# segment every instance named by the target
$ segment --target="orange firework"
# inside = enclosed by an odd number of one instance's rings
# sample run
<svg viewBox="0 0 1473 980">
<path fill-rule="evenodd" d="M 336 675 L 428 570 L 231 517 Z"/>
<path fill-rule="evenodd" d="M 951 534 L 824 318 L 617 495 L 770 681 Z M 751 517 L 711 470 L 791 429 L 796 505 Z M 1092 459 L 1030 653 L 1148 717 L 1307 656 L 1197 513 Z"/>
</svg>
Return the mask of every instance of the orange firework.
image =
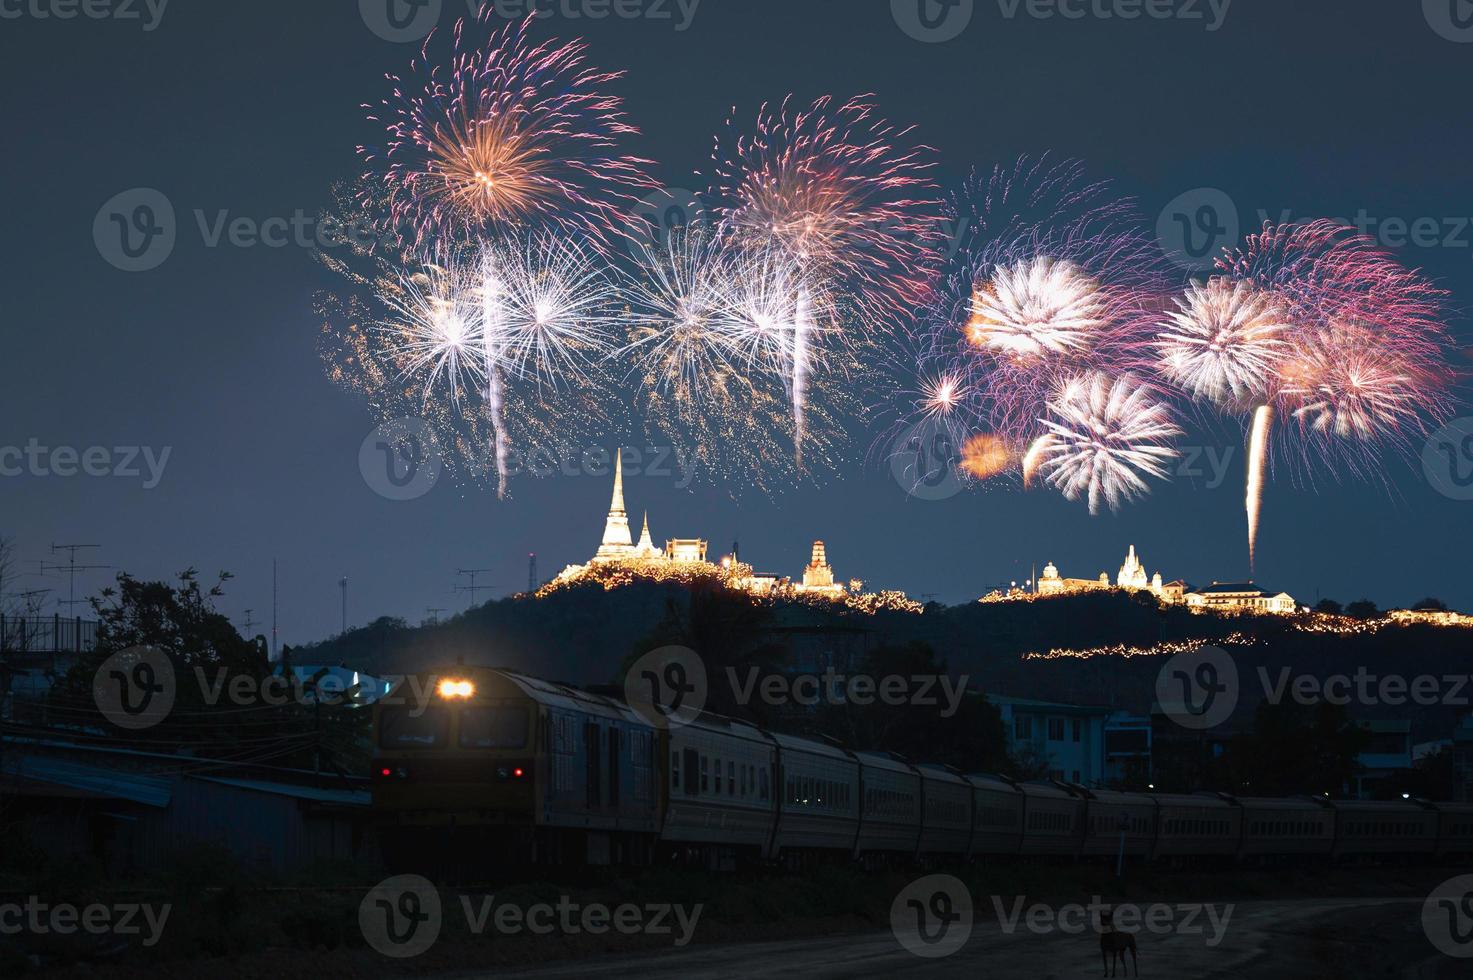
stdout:
<svg viewBox="0 0 1473 980">
<path fill-rule="evenodd" d="M 964 445 L 960 466 L 966 473 L 979 480 L 985 480 L 1008 470 L 1013 464 L 1015 455 L 1010 445 L 1001 437 L 987 433 L 973 435 Z"/>
</svg>

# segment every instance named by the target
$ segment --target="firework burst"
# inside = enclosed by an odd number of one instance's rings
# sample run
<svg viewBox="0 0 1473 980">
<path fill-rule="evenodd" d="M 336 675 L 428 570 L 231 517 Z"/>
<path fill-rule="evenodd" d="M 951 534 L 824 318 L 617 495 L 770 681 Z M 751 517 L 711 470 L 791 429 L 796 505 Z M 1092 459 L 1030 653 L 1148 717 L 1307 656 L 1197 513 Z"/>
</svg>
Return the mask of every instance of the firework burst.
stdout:
<svg viewBox="0 0 1473 980">
<path fill-rule="evenodd" d="M 797 266 L 790 335 L 787 385 L 793 421 L 795 455 L 800 469 L 808 419 L 809 389 L 826 335 L 839 334 L 829 316 L 838 308 L 825 297 L 843 292 L 847 307 L 869 332 L 907 320 L 932 294 L 938 259 L 934 246 L 940 239 L 940 202 L 934 194 L 932 149 L 913 143 L 910 129 L 897 129 L 880 118 L 866 96 L 838 104 L 826 96 L 804 109 L 794 109 L 789 98 L 774 110 L 764 105 L 751 132 L 738 130 L 729 119 L 727 138 L 716 143 L 714 198 L 719 202 L 722 231 L 744 247 L 779 251 Z"/>
<path fill-rule="evenodd" d="M 533 16 L 499 30 L 484 45 L 467 44 L 464 20 L 457 22 L 448 67 L 430 61 L 430 35 L 408 81 L 392 75 L 393 94 L 370 109 L 369 119 L 386 127 L 388 138 L 384 147 L 359 147 L 372 181 L 387 192 L 391 224 L 416 243 L 435 237 L 464 238 L 541 226 L 590 235 L 595 244 L 605 245 L 635 201 L 628 190 L 655 186 L 644 170 L 649 161 L 616 153 L 618 140 L 638 132 L 625 121 L 621 100 L 604 89 L 623 73 L 599 71 L 586 65 L 586 46 L 582 41 L 534 43 L 528 36 Z M 480 18 L 488 25 L 495 14 L 493 4 L 485 4 Z"/>
<path fill-rule="evenodd" d="M 1049 417 L 1042 421 L 1049 432 L 1035 446 L 1043 479 L 1073 501 L 1085 496 L 1091 514 L 1097 514 L 1102 504 L 1117 510 L 1121 504 L 1150 492 L 1145 477 L 1167 479 L 1167 463 L 1179 455 L 1169 442 L 1182 434 L 1167 406 L 1135 378 L 1127 374 L 1113 380 L 1097 371 L 1067 380 L 1048 402 Z"/>
<path fill-rule="evenodd" d="M 1207 400 L 1222 407 L 1236 408 L 1263 402 L 1288 347 L 1285 336 L 1291 329 L 1274 294 L 1258 290 L 1250 283 L 1215 276 L 1205 284 L 1190 283 L 1185 296 L 1176 298 L 1176 307 L 1157 340 L 1163 374 L 1193 397 Z"/>
</svg>

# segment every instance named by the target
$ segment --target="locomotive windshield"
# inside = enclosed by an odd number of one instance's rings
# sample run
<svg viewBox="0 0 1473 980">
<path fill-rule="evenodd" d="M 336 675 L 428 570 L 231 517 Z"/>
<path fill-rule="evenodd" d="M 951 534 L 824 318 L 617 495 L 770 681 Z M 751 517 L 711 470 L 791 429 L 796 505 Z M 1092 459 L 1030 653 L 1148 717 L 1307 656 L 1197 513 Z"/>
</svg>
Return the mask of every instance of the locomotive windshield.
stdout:
<svg viewBox="0 0 1473 980">
<path fill-rule="evenodd" d="M 445 746 L 448 741 L 450 716 L 448 709 L 443 707 L 431 707 L 422 710 L 416 707 L 402 706 L 381 708 L 379 717 L 380 727 L 380 746 L 384 748 L 401 749 L 429 749 Z"/>
<path fill-rule="evenodd" d="M 521 749 L 527 745 L 528 710 L 521 706 L 503 706 L 491 707 L 479 706 L 465 708 L 461 710 L 459 741 L 461 748 L 498 748 Z"/>
</svg>

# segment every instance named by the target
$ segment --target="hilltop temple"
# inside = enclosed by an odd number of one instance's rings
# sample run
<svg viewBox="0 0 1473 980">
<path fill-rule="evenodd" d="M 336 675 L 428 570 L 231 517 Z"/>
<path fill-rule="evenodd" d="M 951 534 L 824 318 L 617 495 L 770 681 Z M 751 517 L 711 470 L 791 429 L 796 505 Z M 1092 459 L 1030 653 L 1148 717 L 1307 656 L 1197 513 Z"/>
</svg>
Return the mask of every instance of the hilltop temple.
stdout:
<svg viewBox="0 0 1473 980">
<path fill-rule="evenodd" d="M 1242 612 L 1294 613 L 1298 607 L 1293 597 L 1284 592 L 1274 593 L 1251 583 L 1220 583 L 1215 581 L 1209 586 L 1193 589 L 1180 579 L 1165 583 L 1159 571 L 1147 578 L 1146 568 L 1136 552 L 1134 545 L 1130 545 L 1127 555 L 1118 572 L 1113 587 L 1106 572 L 1101 572 L 1097 579 L 1063 578 L 1052 561 L 1046 565 L 1035 586 L 1036 595 L 1046 596 L 1083 591 L 1116 589 L 1130 591 L 1148 591 L 1164 603 L 1183 604 L 1196 611 L 1206 610 Z"/>
<path fill-rule="evenodd" d="M 600 545 L 588 563 L 569 565 L 557 577 L 558 581 L 572 579 L 594 568 L 623 568 L 657 577 L 680 573 L 724 575 L 732 587 L 756 593 L 787 592 L 837 599 L 862 592 L 862 583 L 855 579 L 846 584 L 836 581 L 833 568 L 828 564 L 824 541 L 813 541 L 810 563 L 804 568 L 800 582 L 770 573 L 759 573 L 732 555 L 722 558 L 719 565 L 708 560 L 708 541 L 700 538 L 668 538 L 662 549 L 654 545 L 646 512 L 643 516 L 641 533 L 637 544 L 633 539 L 625 501 L 622 478 L 622 454 L 621 450 L 616 459 L 612 497 Z"/>
</svg>

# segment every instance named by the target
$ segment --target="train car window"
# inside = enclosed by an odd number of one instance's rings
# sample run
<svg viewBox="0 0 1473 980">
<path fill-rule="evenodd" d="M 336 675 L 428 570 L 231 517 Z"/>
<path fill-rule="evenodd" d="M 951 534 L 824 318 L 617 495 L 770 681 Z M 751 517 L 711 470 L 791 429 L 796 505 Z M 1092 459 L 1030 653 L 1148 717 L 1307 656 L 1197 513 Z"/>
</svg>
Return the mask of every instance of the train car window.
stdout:
<svg viewBox="0 0 1473 980">
<path fill-rule="evenodd" d="M 525 707 L 512 705 L 495 707 L 483 706 L 462 708 L 460 714 L 459 745 L 463 748 L 481 749 L 496 748 L 520 749 L 526 747 L 529 713 Z"/>
<path fill-rule="evenodd" d="M 727 784 L 729 792 L 736 794 L 735 762 L 728 761 L 727 766 Z"/>
<path fill-rule="evenodd" d="M 380 746 L 384 748 L 401 749 L 429 749 L 443 747 L 448 743 L 450 722 L 449 709 L 442 707 L 430 707 L 421 712 L 416 708 L 405 706 L 381 707 L 379 718 Z"/>
<path fill-rule="evenodd" d="M 680 754 L 678 750 L 672 750 L 671 757 L 671 765 L 670 786 L 672 790 L 678 790 L 680 787 L 680 774 L 681 770 L 680 759 Z"/>
<path fill-rule="evenodd" d="M 609 731 L 608 753 L 609 761 L 608 799 L 610 806 L 618 806 L 620 801 L 620 763 L 621 755 L 619 751 L 620 730 L 612 727 Z"/>
<path fill-rule="evenodd" d="M 700 758 L 700 791 L 705 794 L 709 789 L 708 766 L 708 759 L 703 754 Z"/>
<path fill-rule="evenodd" d="M 693 749 L 688 748 L 684 752 L 685 792 L 687 796 L 697 795 L 698 791 L 697 779 L 698 761 L 698 753 Z"/>
<path fill-rule="evenodd" d="M 723 774 L 722 766 L 722 762 L 720 758 L 714 759 L 714 794 L 718 795 L 722 793 Z"/>
</svg>

